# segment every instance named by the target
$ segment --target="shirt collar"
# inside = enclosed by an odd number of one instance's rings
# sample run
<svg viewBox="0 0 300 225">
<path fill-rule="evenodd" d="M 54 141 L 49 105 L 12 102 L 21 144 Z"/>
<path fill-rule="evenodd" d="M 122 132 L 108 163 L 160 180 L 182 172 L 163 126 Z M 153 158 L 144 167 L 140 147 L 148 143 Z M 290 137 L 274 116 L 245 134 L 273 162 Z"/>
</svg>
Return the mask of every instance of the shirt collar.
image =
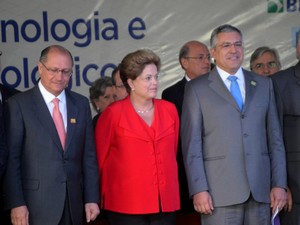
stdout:
<svg viewBox="0 0 300 225">
<path fill-rule="evenodd" d="M 38 86 L 44 99 L 47 104 L 51 102 L 54 98 L 58 98 L 64 105 L 66 103 L 65 90 L 64 90 L 57 96 L 56 96 L 51 93 L 45 88 L 41 82 L 42 81 L 39 81 Z"/>
<path fill-rule="evenodd" d="M 185 78 L 188 82 L 189 81 L 191 80 L 187 74 L 185 72 Z"/>
<path fill-rule="evenodd" d="M 238 79 L 239 80 L 243 83 L 244 83 L 244 78 L 242 68 L 240 67 L 235 74 L 230 74 L 219 67 L 217 65 L 216 68 L 220 76 L 224 83 L 227 80 L 228 76 L 233 75 L 235 75 Z"/>
</svg>

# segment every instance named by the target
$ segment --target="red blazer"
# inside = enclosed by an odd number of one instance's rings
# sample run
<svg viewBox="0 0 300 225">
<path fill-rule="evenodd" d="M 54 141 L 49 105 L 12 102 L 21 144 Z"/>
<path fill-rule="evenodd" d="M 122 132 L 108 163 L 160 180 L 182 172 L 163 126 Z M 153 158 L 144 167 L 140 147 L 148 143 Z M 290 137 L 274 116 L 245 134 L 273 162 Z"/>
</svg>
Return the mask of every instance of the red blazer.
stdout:
<svg viewBox="0 0 300 225">
<path fill-rule="evenodd" d="M 96 126 L 95 135 L 98 162 L 100 175 L 101 207 L 115 212 L 133 214 L 139 214 L 156 213 L 160 211 L 160 203 L 162 212 L 171 212 L 180 209 L 179 191 L 176 156 L 179 130 L 179 121 L 177 112 L 174 105 L 164 100 L 154 99 L 154 119 L 152 124 L 153 132 L 151 130 L 135 111 L 129 97 L 125 99 L 111 104 L 101 115 Z"/>
</svg>

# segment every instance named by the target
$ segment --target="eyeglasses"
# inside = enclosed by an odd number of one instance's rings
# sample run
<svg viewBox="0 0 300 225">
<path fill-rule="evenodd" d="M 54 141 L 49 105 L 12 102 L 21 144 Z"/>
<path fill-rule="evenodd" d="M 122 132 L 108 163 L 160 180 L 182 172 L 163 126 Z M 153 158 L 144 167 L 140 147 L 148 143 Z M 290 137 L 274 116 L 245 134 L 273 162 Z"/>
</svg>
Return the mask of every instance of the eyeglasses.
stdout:
<svg viewBox="0 0 300 225">
<path fill-rule="evenodd" d="M 206 58 L 209 62 L 211 60 L 211 56 L 209 55 L 200 55 L 196 57 L 188 57 L 188 56 L 183 58 L 188 59 L 194 59 L 198 61 L 203 62 Z"/>
<path fill-rule="evenodd" d="M 49 73 L 50 75 L 54 76 L 60 73 L 61 72 L 63 76 L 68 78 L 69 77 L 71 76 L 73 71 L 69 69 L 64 69 L 52 68 L 48 68 L 44 63 L 40 61 L 40 62 L 46 69 Z"/>
<path fill-rule="evenodd" d="M 219 45 L 220 47 L 224 49 L 228 49 L 232 47 L 230 46 L 235 46 L 235 48 L 241 48 L 243 47 L 243 43 L 240 41 L 232 43 L 228 42 L 225 42 Z"/>
<path fill-rule="evenodd" d="M 258 63 L 255 65 L 254 66 L 256 69 L 261 70 L 265 69 L 267 67 L 268 69 L 277 68 L 278 66 L 276 62 L 272 61 L 265 64 L 263 63 Z"/>
</svg>

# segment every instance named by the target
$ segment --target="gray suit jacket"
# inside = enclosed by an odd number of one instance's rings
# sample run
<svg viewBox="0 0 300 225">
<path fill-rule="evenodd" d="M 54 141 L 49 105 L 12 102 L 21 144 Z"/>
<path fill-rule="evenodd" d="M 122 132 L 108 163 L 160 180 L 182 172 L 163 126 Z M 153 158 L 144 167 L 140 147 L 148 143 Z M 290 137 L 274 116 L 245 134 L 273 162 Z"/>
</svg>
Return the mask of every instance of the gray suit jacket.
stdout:
<svg viewBox="0 0 300 225">
<path fill-rule="evenodd" d="M 286 187 L 285 153 L 281 133 L 274 97 L 271 79 L 256 75 L 248 71 L 243 70 L 245 79 L 246 93 L 245 103 L 241 112 L 234 99 L 221 79 L 215 68 L 208 74 L 195 79 L 187 83 L 184 98 L 181 125 L 182 149 L 189 187 L 190 196 L 202 191 L 209 191 L 212 196 L 214 206 L 227 206 L 245 202 L 251 193 L 256 201 L 270 203 L 269 193 L 272 187 Z"/>
<path fill-rule="evenodd" d="M 49 225 L 58 224 L 63 212 L 66 195 L 66 190 L 68 194 L 73 225 L 82 225 L 83 219 L 84 203 L 92 202 L 99 203 L 99 189 L 98 172 L 94 142 L 90 109 L 88 100 L 84 97 L 78 94 L 66 90 L 67 112 L 67 133 L 65 150 L 63 151 L 55 125 L 38 87 L 37 86 L 26 92 L 11 97 L 8 102 L 8 138 L 9 154 L 6 174 L 4 182 L 5 200 L 7 208 L 12 208 L 24 205 L 27 205 L 29 212 L 29 224 L 34 225 Z"/>
<path fill-rule="evenodd" d="M 296 66 L 291 67 L 285 70 L 279 72 L 275 75 L 271 76 L 273 81 L 279 113 L 283 127 L 283 132 L 284 140 L 286 151 L 287 163 L 288 185 L 292 193 L 293 198 L 293 202 L 300 204 L 300 193 L 299 189 L 300 185 L 300 122 L 300 62 L 298 62 Z"/>
</svg>

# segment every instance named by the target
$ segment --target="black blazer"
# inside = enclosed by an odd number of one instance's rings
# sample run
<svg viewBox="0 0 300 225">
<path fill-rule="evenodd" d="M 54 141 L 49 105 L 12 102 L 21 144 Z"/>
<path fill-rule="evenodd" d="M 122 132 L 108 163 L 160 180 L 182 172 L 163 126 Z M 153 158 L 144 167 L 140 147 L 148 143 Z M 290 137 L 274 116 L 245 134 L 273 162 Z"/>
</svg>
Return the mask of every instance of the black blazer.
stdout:
<svg viewBox="0 0 300 225">
<path fill-rule="evenodd" d="M 3 107 L 1 103 L 0 105 L 0 180 L 1 180 L 5 170 L 7 156 L 6 139 L 4 127 L 3 109 Z"/>
<path fill-rule="evenodd" d="M 21 92 L 17 90 L 6 86 L 2 84 L 0 84 L 0 90 L 2 97 L 2 103 L 4 106 L 5 107 L 7 103 L 8 98 L 18 93 L 19 93 Z"/>
<path fill-rule="evenodd" d="M 293 201 L 295 203 L 300 204 L 300 194 L 299 190 L 300 184 L 300 119 L 300 60 L 296 65 L 289 68 L 285 70 L 279 72 L 271 76 L 272 80 L 273 80 L 279 114 L 281 121 L 283 130 L 283 134 L 286 150 L 287 167 L 288 181 L 288 185 L 292 193 Z"/>
<path fill-rule="evenodd" d="M 4 84 L 0 84 L 0 90 L 2 98 L 2 100 L 0 104 L 0 180 L 2 177 L 5 169 L 7 157 L 6 141 L 5 132 L 5 118 L 4 118 L 6 113 L 5 111 L 8 98 L 20 92 L 20 91 L 8 87 L 3 85 Z"/>
<path fill-rule="evenodd" d="M 165 89 L 162 93 L 162 99 L 164 99 L 175 104 L 176 107 L 180 118 L 181 115 L 182 105 L 183 100 L 184 92 L 185 85 L 187 81 L 185 77 L 184 78 L 173 85 Z"/>
</svg>

